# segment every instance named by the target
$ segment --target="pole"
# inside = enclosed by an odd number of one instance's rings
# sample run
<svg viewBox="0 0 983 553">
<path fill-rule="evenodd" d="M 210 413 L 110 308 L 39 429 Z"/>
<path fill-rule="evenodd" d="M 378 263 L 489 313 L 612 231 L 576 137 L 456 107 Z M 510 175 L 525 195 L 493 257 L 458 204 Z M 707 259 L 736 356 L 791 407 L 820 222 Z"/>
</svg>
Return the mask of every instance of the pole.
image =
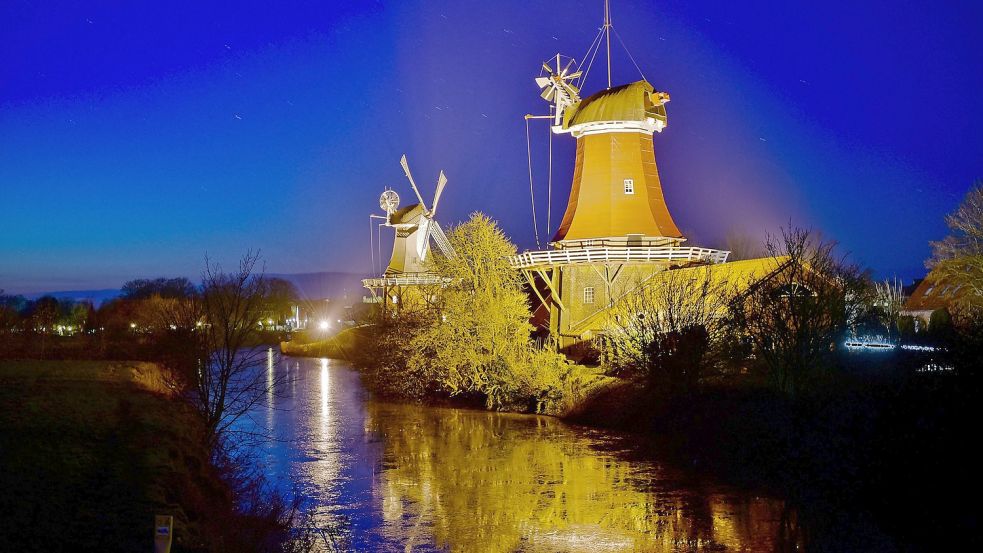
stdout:
<svg viewBox="0 0 983 553">
<path fill-rule="evenodd" d="M 604 25 L 606 37 L 607 70 L 607 79 L 608 83 L 607 88 L 610 89 L 612 84 L 611 75 L 610 41 L 610 32 L 611 26 L 610 13 L 609 0 L 605 0 L 605 20 Z"/>
</svg>

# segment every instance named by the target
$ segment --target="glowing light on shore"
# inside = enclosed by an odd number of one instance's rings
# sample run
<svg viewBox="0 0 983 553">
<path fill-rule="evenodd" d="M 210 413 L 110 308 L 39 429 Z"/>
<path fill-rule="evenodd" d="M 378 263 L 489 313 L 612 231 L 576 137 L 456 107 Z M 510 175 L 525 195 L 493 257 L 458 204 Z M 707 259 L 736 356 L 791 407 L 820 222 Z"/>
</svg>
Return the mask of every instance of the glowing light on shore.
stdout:
<svg viewBox="0 0 983 553">
<path fill-rule="evenodd" d="M 321 320 L 318 325 L 318 328 L 323 331 L 327 330 L 331 327 L 329 322 L 325 320 Z"/>
<path fill-rule="evenodd" d="M 893 350 L 896 346 L 891 343 L 872 340 L 860 339 L 852 339 L 854 340 L 849 340 L 844 343 L 845 347 L 849 349 L 880 350 Z"/>
<path fill-rule="evenodd" d="M 933 352 L 938 350 L 939 348 L 931 346 L 911 344 L 902 344 L 900 347 L 905 350 Z"/>
</svg>

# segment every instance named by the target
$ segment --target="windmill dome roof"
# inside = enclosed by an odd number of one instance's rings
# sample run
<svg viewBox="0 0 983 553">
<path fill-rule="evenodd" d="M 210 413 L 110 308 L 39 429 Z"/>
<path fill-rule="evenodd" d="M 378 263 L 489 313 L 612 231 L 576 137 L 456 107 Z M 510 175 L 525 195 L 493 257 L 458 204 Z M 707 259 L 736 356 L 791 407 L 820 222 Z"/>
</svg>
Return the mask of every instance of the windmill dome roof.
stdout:
<svg viewBox="0 0 983 553">
<path fill-rule="evenodd" d="M 574 126 L 598 122 L 627 121 L 644 121 L 652 119 L 666 120 L 666 112 L 661 100 L 652 96 L 662 93 L 656 93 L 653 86 L 644 79 L 632 83 L 606 89 L 584 99 L 565 110 L 563 128 L 569 128 Z"/>
</svg>

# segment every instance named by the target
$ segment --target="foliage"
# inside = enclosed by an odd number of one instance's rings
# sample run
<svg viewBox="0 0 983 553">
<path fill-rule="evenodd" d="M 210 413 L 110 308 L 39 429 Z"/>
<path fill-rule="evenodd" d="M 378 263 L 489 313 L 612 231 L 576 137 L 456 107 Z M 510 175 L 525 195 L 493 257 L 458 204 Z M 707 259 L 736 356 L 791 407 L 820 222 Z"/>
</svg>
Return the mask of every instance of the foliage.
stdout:
<svg viewBox="0 0 983 553">
<path fill-rule="evenodd" d="M 560 410 L 566 393 L 571 389 L 569 364 L 551 347 L 539 347 L 531 343 L 528 300 L 520 275 L 512 269 L 508 258 L 517 252 L 497 224 L 483 214 L 474 213 L 469 221 L 449 231 L 448 237 L 457 255 L 452 258 L 430 256 L 428 269 L 446 279 L 444 285 L 417 289 L 412 296 L 405 294 L 397 309 L 382 313 L 379 322 L 360 333 L 351 360 L 362 369 L 367 384 L 379 393 L 414 399 L 442 395 L 483 398 L 488 408 L 543 412 Z"/>
<path fill-rule="evenodd" d="M 551 388 L 550 372 L 543 364 L 549 364 L 548 355 L 535 353 L 530 344 L 529 308 L 521 277 L 510 265 L 509 258 L 517 253 L 515 247 L 493 221 L 483 214 L 475 213 L 467 222 L 452 229 L 447 236 L 458 255 L 451 258 L 432 256 L 429 261 L 432 271 L 450 280 L 436 302 L 436 319 L 413 340 L 413 354 L 409 361 L 410 369 L 421 370 L 426 367 L 436 375 L 437 381 L 453 395 L 464 393 L 478 393 L 484 396 L 490 408 L 503 408 L 539 395 Z"/>
<path fill-rule="evenodd" d="M 133 300 L 147 299 L 156 296 L 167 298 L 187 298 L 196 292 L 194 285 L 185 277 L 174 278 L 138 279 L 125 282 L 121 289 L 121 296 L 126 299 Z"/>
<path fill-rule="evenodd" d="M 361 369 L 367 385 L 376 392 L 384 396 L 420 400 L 432 395 L 441 388 L 433 366 L 426 363 L 410 364 L 419 335 L 434 323 L 431 315 L 423 311 L 404 311 L 381 320 L 378 324 L 359 334 L 348 359 Z"/>
<path fill-rule="evenodd" d="M 299 295 L 295 286 L 290 282 L 284 279 L 274 277 L 266 279 L 266 285 L 264 305 L 264 309 L 267 313 L 268 317 L 279 323 L 292 316 L 292 307 L 298 303 Z"/>
<path fill-rule="evenodd" d="M 701 377 L 718 363 L 725 331 L 722 319 L 729 299 L 733 293 L 728 283 L 712 278 L 710 266 L 695 269 L 671 270 L 659 274 L 619 300 L 615 307 L 604 338 L 605 363 L 616 373 L 623 375 L 638 375 L 644 378 L 651 389 L 674 394 L 692 392 Z"/>
<path fill-rule="evenodd" d="M 794 396 L 804 387 L 827 374 L 838 342 L 864 313 L 856 308 L 856 297 L 865 295 L 865 281 L 857 269 L 834 256 L 834 244 L 816 239 L 808 230 L 787 228 L 777 237 L 768 237 L 767 248 L 779 267 L 770 275 L 760 281 L 744 283 L 742 294 L 731 304 L 729 326 L 734 339 L 746 345 L 749 358 L 758 363 L 767 371 L 776 387 L 786 395 Z"/>
<path fill-rule="evenodd" d="M 20 296 L 5 295 L 0 288 L 0 335 L 5 335 L 11 333 L 16 327 L 20 321 L 20 310 L 26 301 Z"/>
</svg>

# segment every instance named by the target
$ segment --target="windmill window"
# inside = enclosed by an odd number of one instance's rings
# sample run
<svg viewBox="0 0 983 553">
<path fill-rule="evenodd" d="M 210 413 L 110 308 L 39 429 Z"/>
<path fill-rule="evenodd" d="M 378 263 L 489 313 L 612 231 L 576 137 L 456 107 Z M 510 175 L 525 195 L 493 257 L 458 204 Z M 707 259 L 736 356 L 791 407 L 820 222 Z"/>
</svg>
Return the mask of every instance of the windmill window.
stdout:
<svg viewBox="0 0 983 553">
<path fill-rule="evenodd" d="M 583 293 L 583 304 L 594 304 L 594 287 L 585 287 Z"/>
<path fill-rule="evenodd" d="M 624 180 L 624 194 L 634 194 L 634 183 L 633 179 L 629 178 Z"/>
</svg>

